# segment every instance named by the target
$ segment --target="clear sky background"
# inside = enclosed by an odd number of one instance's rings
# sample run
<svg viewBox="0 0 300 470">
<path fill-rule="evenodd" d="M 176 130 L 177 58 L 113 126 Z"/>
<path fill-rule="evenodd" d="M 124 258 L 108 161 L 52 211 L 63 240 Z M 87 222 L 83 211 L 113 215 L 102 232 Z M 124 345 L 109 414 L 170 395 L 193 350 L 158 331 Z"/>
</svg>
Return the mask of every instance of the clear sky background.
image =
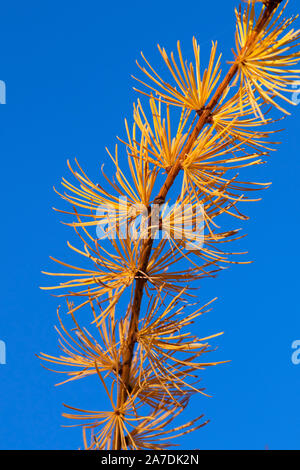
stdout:
<svg viewBox="0 0 300 470">
<path fill-rule="evenodd" d="M 51 209 L 64 206 L 52 190 L 53 185 L 58 187 L 62 176 L 69 176 L 65 160 L 77 157 L 90 176 L 99 181 L 101 164 L 105 162 L 108 174 L 111 168 L 105 153 L 105 146 L 113 148 L 116 135 L 123 135 L 123 118 L 132 116 L 132 102 L 136 99 L 131 74 L 138 74 L 135 61 L 141 50 L 159 70 L 162 63 L 156 47 L 157 42 L 173 51 L 179 38 L 187 56 L 191 58 L 193 34 L 199 40 L 204 62 L 212 40 L 217 40 L 226 60 L 230 58 L 233 45 L 235 1 L 182 2 L 171 0 L 145 2 L 129 1 L 100 2 L 95 0 L 15 1 L 1 4 L 0 34 L 1 54 L 0 77 L 7 85 L 7 105 L 0 105 L 1 207 L 1 251 L 0 340 L 6 341 L 7 365 L 0 365 L 0 449 L 75 449 L 82 445 L 80 428 L 63 429 L 62 402 L 88 409 L 102 409 L 104 396 L 97 380 L 79 381 L 59 387 L 53 387 L 60 377 L 43 369 L 35 355 L 41 351 L 51 354 L 58 354 L 57 338 L 54 328 L 58 300 L 38 288 L 50 282 L 40 271 L 56 269 L 47 256 L 72 260 L 66 244 L 71 231 L 60 223 L 62 216 Z M 271 189 L 264 192 L 262 201 L 245 207 L 251 218 L 248 222 L 232 221 L 233 227 L 242 227 L 248 236 L 232 248 L 236 251 L 247 250 L 254 263 L 246 266 L 233 266 L 216 279 L 203 281 L 199 296 L 204 303 L 217 295 L 214 310 L 200 320 L 198 326 L 200 336 L 222 331 L 226 333 L 212 344 L 220 346 L 213 357 L 217 360 L 231 359 L 231 363 L 215 367 L 203 373 L 204 384 L 213 398 L 197 397 L 186 415 L 189 419 L 198 411 L 211 420 L 208 426 L 181 440 L 181 448 L 223 449 L 300 449 L 299 414 L 300 366 L 292 364 L 292 342 L 300 338 L 299 303 L 299 160 L 300 106 L 292 109 L 294 115 L 285 120 L 281 146 L 265 166 L 243 173 L 243 180 L 273 181 Z M 290 1 L 289 12 L 295 14 L 298 2 Z"/>
</svg>

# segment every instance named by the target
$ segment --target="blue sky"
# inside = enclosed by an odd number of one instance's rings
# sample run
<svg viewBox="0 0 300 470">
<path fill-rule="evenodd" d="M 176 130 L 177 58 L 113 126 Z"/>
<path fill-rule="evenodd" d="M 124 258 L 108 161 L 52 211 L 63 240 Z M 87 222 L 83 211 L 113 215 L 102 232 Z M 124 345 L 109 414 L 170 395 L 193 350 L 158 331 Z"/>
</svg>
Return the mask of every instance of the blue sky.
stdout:
<svg viewBox="0 0 300 470">
<path fill-rule="evenodd" d="M 105 162 L 109 173 L 110 167 L 104 147 L 113 148 L 116 135 L 123 135 L 123 119 L 132 115 L 132 102 L 136 99 L 131 74 L 138 74 L 135 62 L 142 50 L 152 63 L 160 67 L 157 43 L 174 50 L 179 38 L 187 55 L 191 54 L 192 36 L 197 36 L 206 61 L 211 39 L 217 41 L 227 60 L 233 43 L 235 0 L 183 4 L 176 0 L 144 2 L 56 1 L 3 2 L 0 31 L 1 55 L 0 79 L 7 84 L 7 103 L 0 106 L 0 137 L 2 209 L 1 254 L 0 339 L 6 343 L 7 365 L 0 365 L 0 449 L 71 449 L 81 447 L 81 431 L 76 428 L 63 429 L 62 402 L 88 409 L 102 409 L 103 394 L 98 382 L 92 379 L 54 388 L 59 377 L 43 369 L 35 355 L 41 351 L 51 354 L 58 352 L 55 330 L 57 299 L 38 289 L 48 282 L 40 271 L 54 269 L 48 255 L 71 260 L 66 244 L 71 231 L 60 223 L 62 216 L 51 209 L 62 205 L 52 188 L 59 185 L 62 176 L 68 176 L 66 161 L 76 157 L 94 179 L 100 178 L 100 166 Z M 226 333 L 213 344 L 220 346 L 214 356 L 218 360 L 232 360 L 229 364 L 214 367 L 203 373 L 204 384 L 213 398 L 197 397 L 185 417 L 191 418 L 196 409 L 210 419 L 209 425 L 181 441 L 182 448 L 225 449 L 299 449 L 300 410 L 299 405 L 300 367 L 292 363 L 292 341 L 300 339 L 298 271 L 299 252 L 297 248 L 299 229 L 298 211 L 300 107 L 294 107 L 292 116 L 285 120 L 281 146 L 266 165 L 244 174 L 260 181 L 272 181 L 272 188 L 264 192 L 262 201 L 247 206 L 248 222 L 239 222 L 248 236 L 235 246 L 233 250 L 248 250 L 252 265 L 233 266 L 214 280 L 205 280 L 198 294 L 203 303 L 218 296 L 213 310 L 197 323 L 201 336 L 221 331 Z M 296 2 L 292 1 L 288 11 L 295 14 Z"/>
</svg>

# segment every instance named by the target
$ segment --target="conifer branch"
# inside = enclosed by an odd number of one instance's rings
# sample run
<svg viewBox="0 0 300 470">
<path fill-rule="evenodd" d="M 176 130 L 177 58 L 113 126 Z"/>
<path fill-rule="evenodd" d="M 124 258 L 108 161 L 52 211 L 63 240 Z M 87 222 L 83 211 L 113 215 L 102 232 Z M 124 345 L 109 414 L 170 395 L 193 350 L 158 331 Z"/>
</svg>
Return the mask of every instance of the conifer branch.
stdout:
<svg viewBox="0 0 300 470">
<path fill-rule="evenodd" d="M 181 164 L 185 157 L 190 151 L 192 147 L 204 126 L 209 123 L 211 114 L 238 71 L 238 57 L 231 67 L 223 81 L 219 86 L 208 105 L 204 109 L 196 111 L 199 117 L 198 121 L 190 135 L 185 146 L 174 165 L 170 169 L 167 177 L 161 189 L 154 200 L 154 204 L 163 204 L 169 191 L 182 168 Z M 138 325 L 144 287 L 147 281 L 147 278 L 136 279 L 135 290 L 131 310 L 131 316 L 130 323 L 126 345 L 127 347 L 124 353 L 121 387 L 119 403 L 121 406 L 126 400 L 130 377 L 130 372 L 134 350 L 137 338 Z M 260 20 L 257 24 L 253 33 L 244 47 L 245 51 L 254 42 L 258 35 L 263 29 L 271 14 L 280 2 L 274 0 L 268 3 Z M 140 259 L 140 270 L 146 273 L 154 239 L 150 236 L 144 243 Z M 121 449 L 121 444 L 119 440 L 116 444 L 116 449 Z"/>
<path fill-rule="evenodd" d="M 258 200 L 245 194 L 266 188 L 270 184 L 239 181 L 233 171 L 261 164 L 278 143 L 268 141 L 278 131 L 264 129 L 277 121 L 268 114 L 273 109 L 289 114 L 276 99 L 295 105 L 285 94 L 294 92 L 291 85 L 299 77 L 300 71 L 293 68 L 300 62 L 299 40 L 300 30 L 289 29 L 295 18 L 283 18 L 287 3 L 280 7 L 281 0 L 265 0 L 257 17 L 256 0 L 243 0 L 246 5 L 236 10 L 236 25 L 234 58 L 226 75 L 221 80 L 220 57 L 216 57 L 217 43 L 213 43 L 207 68 L 202 72 L 200 64 L 200 46 L 193 38 L 194 63 L 188 64 L 184 61 L 179 42 L 177 46 L 179 63 L 163 49 L 159 49 L 175 86 L 162 79 L 142 54 L 145 66 L 137 65 L 151 82 L 147 84 L 137 78 L 150 92 L 138 91 L 149 98 L 150 120 L 139 99 L 134 106 L 132 131 L 126 121 L 126 138 L 121 141 L 127 153 L 129 172 L 121 168 L 117 145 L 114 154 L 108 152 L 115 169 L 114 179 L 101 171 L 109 190 L 91 180 L 79 165 L 74 169 L 68 164 L 77 185 L 63 179 L 64 192 L 60 196 L 73 207 L 73 211 L 60 211 L 73 217 L 72 222 L 67 224 L 73 228 L 83 247 L 79 248 L 68 243 L 69 248 L 88 263 L 85 268 L 51 258 L 65 268 L 67 272 L 47 273 L 67 280 L 47 289 L 58 289 L 67 300 L 67 310 L 75 325 L 69 331 L 59 314 L 59 344 L 63 354 L 58 357 L 42 353 L 38 356 L 43 360 L 68 369 L 57 372 L 68 374 L 63 383 L 97 375 L 107 397 L 110 409 L 106 411 L 91 411 L 66 405 L 65 418 L 78 421 L 83 428 L 85 449 L 164 449 L 172 445 L 169 440 L 200 428 L 206 423 L 201 415 L 182 425 L 169 428 L 186 407 L 193 393 L 206 394 L 203 387 L 199 387 L 199 371 L 217 362 L 202 362 L 202 355 L 211 351 L 208 342 L 221 332 L 202 339 L 185 330 L 204 312 L 208 304 L 189 313 L 184 307 L 192 307 L 192 282 L 205 277 L 213 277 L 228 264 L 243 264 L 249 261 L 235 261 L 231 256 L 245 253 L 231 253 L 223 245 L 243 237 L 236 229 L 221 231 L 216 221 L 224 213 L 241 220 L 248 219 L 238 208 L 240 202 Z M 92 335 L 87 328 L 81 326 L 75 316 L 79 308 L 92 311 L 92 324 L 98 335 Z M 164 208 L 168 195 L 179 174 L 183 174 L 181 191 L 170 211 Z M 181 230 L 183 213 L 188 227 L 196 219 L 200 205 L 203 228 Z M 170 109 L 181 109 L 175 136 L 171 132 Z M 120 298 L 130 293 L 130 301 L 125 314 L 118 312 Z M 153 234 L 163 231 L 166 236 L 156 243 Z M 162 185 L 157 183 L 163 171 L 167 174 Z M 189 268 L 177 267 L 183 260 Z M 154 190 L 157 186 L 161 188 L 153 199 Z M 144 310 L 144 296 L 149 299 Z M 97 237 L 89 231 L 96 228 Z M 230 92 L 236 84 L 236 93 Z M 88 443 L 87 432 L 92 437 Z"/>
</svg>

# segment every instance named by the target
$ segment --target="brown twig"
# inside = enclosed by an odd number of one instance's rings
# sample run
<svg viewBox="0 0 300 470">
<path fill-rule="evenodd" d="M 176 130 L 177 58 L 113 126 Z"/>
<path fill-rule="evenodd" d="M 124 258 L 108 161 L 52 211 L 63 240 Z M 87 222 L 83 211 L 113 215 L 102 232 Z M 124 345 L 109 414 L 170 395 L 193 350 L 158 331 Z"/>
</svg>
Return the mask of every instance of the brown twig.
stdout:
<svg viewBox="0 0 300 470">
<path fill-rule="evenodd" d="M 238 58 L 230 68 L 226 76 L 217 89 L 209 104 L 204 108 L 198 111 L 199 118 L 184 147 L 173 166 L 169 169 L 167 177 L 162 187 L 154 200 L 154 204 L 163 204 L 169 191 L 180 171 L 182 167 L 182 162 L 190 151 L 192 147 L 204 126 L 210 122 L 211 118 L 212 112 L 216 106 L 238 71 L 239 67 Z M 127 399 L 129 387 L 131 367 L 138 328 L 138 324 L 144 288 L 147 281 L 146 277 L 136 279 L 135 289 L 131 309 L 131 315 L 126 344 L 126 349 L 123 355 L 123 363 L 118 400 L 118 405 L 121 406 Z M 281 0 L 271 0 L 265 5 L 263 14 L 261 18 L 244 48 L 245 50 L 256 40 L 257 36 L 264 28 L 271 14 L 281 2 Z M 149 237 L 143 242 L 140 258 L 140 264 L 139 269 L 146 274 L 153 244 L 153 239 L 149 233 Z M 116 436 L 114 446 L 115 449 L 121 449 L 121 444 L 120 439 Z"/>
</svg>

